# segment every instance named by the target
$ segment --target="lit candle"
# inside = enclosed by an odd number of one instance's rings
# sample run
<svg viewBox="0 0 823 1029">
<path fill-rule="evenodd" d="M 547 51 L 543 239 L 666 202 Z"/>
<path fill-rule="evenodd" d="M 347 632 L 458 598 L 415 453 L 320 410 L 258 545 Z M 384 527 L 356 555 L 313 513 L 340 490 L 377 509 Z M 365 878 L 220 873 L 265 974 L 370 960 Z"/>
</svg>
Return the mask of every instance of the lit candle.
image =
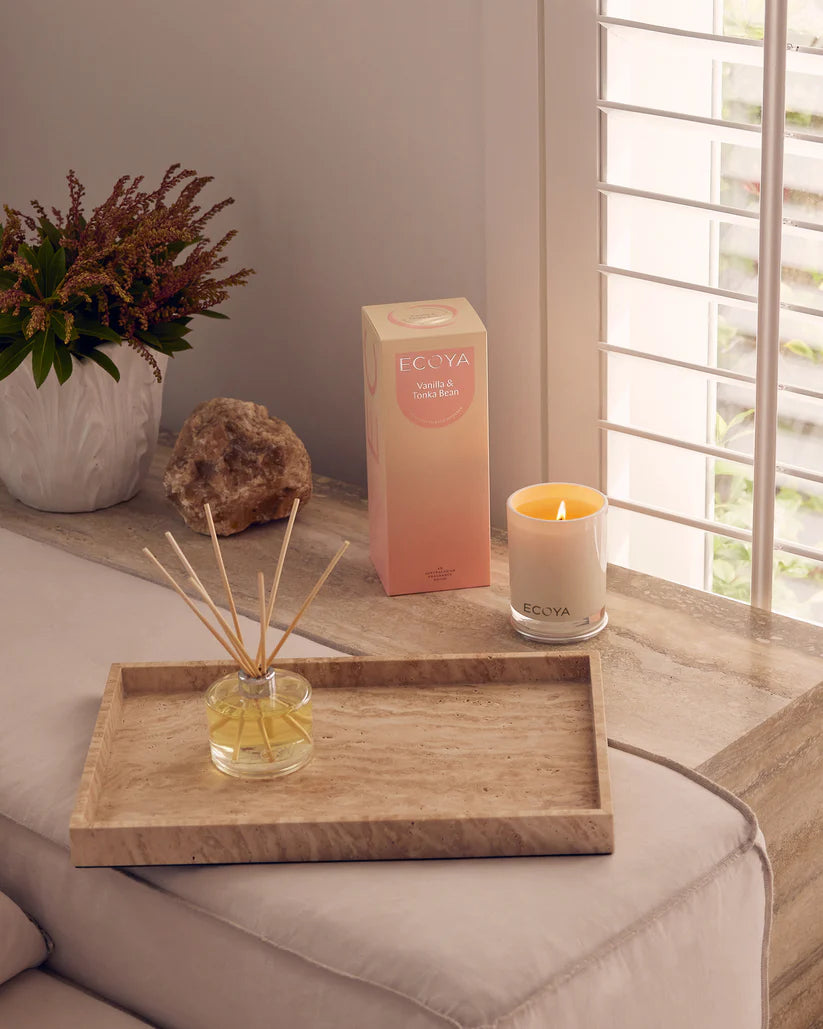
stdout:
<svg viewBox="0 0 823 1029">
<path fill-rule="evenodd" d="M 546 642 L 568 642 L 590 638 L 604 628 L 608 620 L 606 609 L 606 530 L 607 498 L 595 489 L 571 483 L 546 483 L 524 487 L 508 497 L 507 509 L 511 610 L 511 621 L 517 632 L 528 638 Z"/>
</svg>

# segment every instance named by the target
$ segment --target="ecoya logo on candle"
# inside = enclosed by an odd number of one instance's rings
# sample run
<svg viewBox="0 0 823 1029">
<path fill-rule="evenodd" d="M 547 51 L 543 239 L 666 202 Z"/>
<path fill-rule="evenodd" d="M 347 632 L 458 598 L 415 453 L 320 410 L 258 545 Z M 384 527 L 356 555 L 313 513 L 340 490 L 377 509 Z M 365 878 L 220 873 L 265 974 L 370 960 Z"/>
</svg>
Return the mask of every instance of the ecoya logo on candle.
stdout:
<svg viewBox="0 0 823 1029">
<path fill-rule="evenodd" d="M 422 427 L 441 427 L 455 422 L 466 412 L 475 395 L 475 363 L 474 346 L 410 352 L 395 355 L 396 396 L 400 409 L 411 422 Z"/>
<path fill-rule="evenodd" d="M 567 606 L 560 606 L 544 605 L 525 602 L 523 605 L 523 612 L 531 617 L 550 618 L 572 617 Z"/>
</svg>

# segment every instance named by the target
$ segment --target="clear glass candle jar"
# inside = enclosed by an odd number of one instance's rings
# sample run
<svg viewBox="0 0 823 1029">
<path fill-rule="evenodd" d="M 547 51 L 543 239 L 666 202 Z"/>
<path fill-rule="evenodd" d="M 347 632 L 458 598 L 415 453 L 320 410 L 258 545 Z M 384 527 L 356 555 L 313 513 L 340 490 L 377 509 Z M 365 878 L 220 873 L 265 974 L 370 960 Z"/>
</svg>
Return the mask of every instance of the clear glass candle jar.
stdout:
<svg viewBox="0 0 823 1029">
<path fill-rule="evenodd" d="M 586 640 L 600 632 L 608 622 L 606 607 L 606 579 L 607 567 L 606 538 L 607 498 L 595 489 L 575 483 L 541 483 L 522 488 L 511 495 L 507 503 L 508 544 L 512 626 L 524 638 L 547 643 L 564 643 Z"/>
<path fill-rule="evenodd" d="M 210 686 L 205 695 L 209 739 L 212 761 L 218 769 L 230 775 L 246 778 L 269 778 L 285 775 L 298 769 L 309 761 L 313 753 L 311 686 L 306 678 L 293 671 L 270 667 L 263 677 L 254 678 L 239 670 L 225 675 Z"/>
</svg>

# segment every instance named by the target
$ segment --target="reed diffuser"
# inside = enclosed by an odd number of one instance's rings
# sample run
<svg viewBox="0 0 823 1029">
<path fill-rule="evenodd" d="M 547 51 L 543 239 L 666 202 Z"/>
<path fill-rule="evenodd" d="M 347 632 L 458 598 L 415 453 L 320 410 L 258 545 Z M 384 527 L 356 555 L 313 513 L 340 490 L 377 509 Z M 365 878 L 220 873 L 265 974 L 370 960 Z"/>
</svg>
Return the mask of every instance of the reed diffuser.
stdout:
<svg viewBox="0 0 823 1029">
<path fill-rule="evenodd" d="M 206 618 L 169 572 L 147 547 L 144 552 L 198 618 L 221 644 L 238 667 L 212 684 L 205 693 L 205 700 L 211 758 L 217 768 L 230 775 L 246 778 L 270 778 L 287 774 L 305 765 L 313 754 L 311 685 L 303 676 L 272 664 L 288 638 L 315 598 L 349 545 L 348 540 L 342 544 L 271 651 L 267 648 L 267 634 L 274 609 L 283 568 L 300 500 L 294 499 L 268 597 L 263 572 L 257 573 L 260 625 L 256 649 L 253 655 L 244 641 L 209 504 L 204 507 L 217 565 L 225 591 L 232 621 L 231 626 L 220 612 L 189 561 L 170 532 L 164 534 L 188 576 L 188 581 L 205 603 L 213 620 Z"/>
</svg>

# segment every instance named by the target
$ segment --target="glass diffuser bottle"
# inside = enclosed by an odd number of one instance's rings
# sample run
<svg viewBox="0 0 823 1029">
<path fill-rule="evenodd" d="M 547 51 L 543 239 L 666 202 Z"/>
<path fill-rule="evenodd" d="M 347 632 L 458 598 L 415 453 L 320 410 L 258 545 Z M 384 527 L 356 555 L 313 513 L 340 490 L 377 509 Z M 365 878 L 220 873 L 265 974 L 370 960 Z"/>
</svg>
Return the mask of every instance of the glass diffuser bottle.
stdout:
<svg viewBox="0 0 823 1029">
<path fill-rule="evenodd" d="M 143 551 L 185 603 L 239 666 L 220 678 L 207 689 L 205 696 L 209 743 L 212 762 L 222 772 L 239 778 L 263 779 L 286 775 L 304 766 L 313 754 L 311 685 L 303 675 L 271 664 L 349 546 L 349 541 L 343 542 L 270 653 L 266 644 L 266 635 L 272 616 L 284 562 L 300 500 L 294 497 L 268 599 L 263 571 L 257 573 L 260 618 L 258 647 L 254 654 L 247 651 L 219 543 L 216 528 L 209 504 L 204 504 L 204 514 L 211 538 L 217 564 L 229 604 L 233 626 L 223 617 L 188 559 L 170 532 L 165 534 L 194 587 L 217 623 L 212 622 L 199 610 L 170 573 L 147 547 Z"/>
<path fill-rule="evenodd" d="M 306 678 L 293 671 L 272 667 L 261 677 L 255 678 L 238 669 L 218 679 L 207 691 L 205 697 L 211 757 L 216 767 L 227 774 L 244 778 L 270 778 L 285 775 L 298 769 L 309 761 L 313 753 L 311 686 Z"/>
</svg>

